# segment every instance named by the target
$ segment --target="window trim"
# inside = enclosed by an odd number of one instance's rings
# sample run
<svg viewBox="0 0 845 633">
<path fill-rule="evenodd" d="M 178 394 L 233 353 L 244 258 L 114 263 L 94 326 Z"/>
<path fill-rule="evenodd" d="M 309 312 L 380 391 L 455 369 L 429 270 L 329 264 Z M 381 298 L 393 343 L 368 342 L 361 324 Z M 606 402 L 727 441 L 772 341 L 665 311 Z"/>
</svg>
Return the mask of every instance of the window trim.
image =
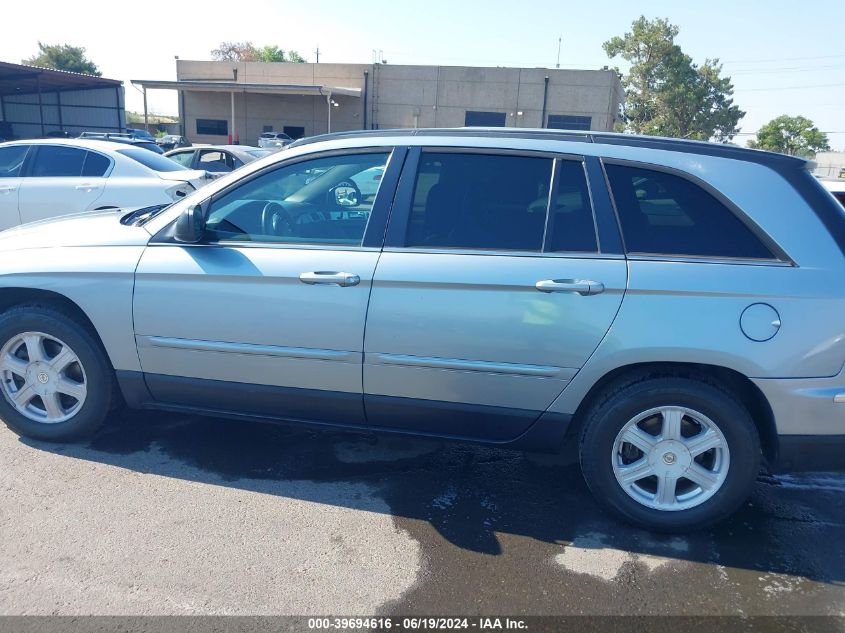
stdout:
<svg viewBox="0 0 845 633">
<path fill-rule="evenodd" d="M 591 182 L 586 163 L 588 156 L 544 150 L 466 146 L 417 145 L 410 147 L 396 192 L 384 245 L 385 252 L 411 252 L 416 253 L 540 257 L 615 259 L 625 257 L 620 253 L 602 253 Z M 518 156 L 530 158 L 544 158 L 552 161 L 550 190 L 548 194 L 542 246 L 540 250 L 483 249 L 460 247 L 451 248 L 441 247 L 409 246 L 405 244 L 412 208 L 420 157 L 425 153 L 442 153 Z M 581 163 L 585 178 L 592 215 L 597 247 L 597 251 L 548 251 L 546 242 L 552 193 L 559 180 L 558 163 L 565 160 Z"/>
<path fill-rule="evenodd" d="M 627 159 L 600 157 L 600 161 L 605 183 L 617 221 L 626 258 L 635 261 L 670 261 L 725 264 L 726 263 L 755 263 L 761 265 L 779 265 L 798 266 L 775 240 L 724 194 L 707 182 L 694 174 L 669 166 Z M 713 197 L 729 211 L 773 254 L 773 258 L 736 257 L 657 253 L 633 251 L 628 249 L 615 196 L 606 169 L 607 164 L 660 172 L 678 177 L 702 189 Z"/>
<path fill-rule="evenodd" d="M 296 156 L 267 165 L 243 178 L 237 180 L 220 190 L 198 202 L 207 217 L 215 200 L 273 171 L 303 162 L 317 159 L 360 154 L 373 154 L 384 153 L 388 154 L 384 175 L 360 245 L 338 244 L 243 241 L 229 241 L 223 242 L 203 240 L 196 244 L 186 244 L 175 240 L 173 235 L 176 224 L 180 216 L 173 219 L 150 240 L 149 245 L 168 245 L 184 247 L 261 248 L 327 250 L 344 251 L 363 251 L 380 250 L 383 245 L 384 234 L 396 190 L 396 184 L 406 156 L 407 148 L 402 146 L 380 146 L 338 149 L 314 152 Z"/>
</svg>

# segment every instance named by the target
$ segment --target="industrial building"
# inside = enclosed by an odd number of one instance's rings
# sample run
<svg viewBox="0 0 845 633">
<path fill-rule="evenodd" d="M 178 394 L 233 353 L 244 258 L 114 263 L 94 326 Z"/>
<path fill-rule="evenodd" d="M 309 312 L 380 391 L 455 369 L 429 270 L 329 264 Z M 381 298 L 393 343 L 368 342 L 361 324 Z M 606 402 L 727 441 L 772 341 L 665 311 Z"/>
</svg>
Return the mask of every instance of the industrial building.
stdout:
<svg viewBox="0 0 845 633">
<path fill-rule="evenodd" d="M 6 139 L 25 138 L 35 138 L 59 132 L 66 132 L 74 137 L 84 131 L 123 131 L 125 127 L 124 89 L 121 81 L 90 75 L 49 69 L 25 65 L 0 62 L 0 138 Z"/>
<path fill-rule="evenodd" d="M 177 90 L 182 133 L 195 143 L 220 143 L 230 139 L 254 144 L 262 132 L 285 132 L 294 138 L 333 131 L 425 127 L 494 126 L 612 131 L 624 94 L 618 75 L 612 70 L 573 70 L 538 68 L 469 67 L 370 64 L 314 64 L 177 60 L 177 79 L 173 81 L 141 79 L 131 81 L 143 90 Z"/>
</svg>

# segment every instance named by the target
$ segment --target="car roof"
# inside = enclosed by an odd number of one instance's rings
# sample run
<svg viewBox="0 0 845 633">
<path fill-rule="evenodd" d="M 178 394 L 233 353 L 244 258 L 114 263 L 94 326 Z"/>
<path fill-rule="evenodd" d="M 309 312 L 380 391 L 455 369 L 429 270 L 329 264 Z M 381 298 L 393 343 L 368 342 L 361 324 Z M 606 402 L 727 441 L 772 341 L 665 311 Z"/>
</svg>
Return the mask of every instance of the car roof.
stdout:
<svg viewBox="0 0 845 633">
<path fill-rule="evenodd" d="M 103 151 L 113 151 L 139 145 L 137 143 L 116 141 L 105 139 L 72 139 L 50 138 L 48 139 L 34 139 L 10 141 L 4 145 L 53 145 L 70 146 L 88 149 L 93 149 Z"/>
<path fill-rule="evenodd" d="M 494 138 L 512 141 L 531 140 L 589 143 L 656 149 L 737 159 L 777 167 L 793 167 L 806 168 L 808 161 L 802 158 L 727 144 L 693 140 L 597 131 L 563 130 L 539 128 L 464 127 L 460 128 L 410 128 L 375 130 L 362 130 L 332 133 L 298 139 L 288 146 L 289 149 L 320 142 L 345 139 L 388 138 L 405 138 L 409 144 L 419 145 L 434 144 L 434 139 Z"/>
</svg>

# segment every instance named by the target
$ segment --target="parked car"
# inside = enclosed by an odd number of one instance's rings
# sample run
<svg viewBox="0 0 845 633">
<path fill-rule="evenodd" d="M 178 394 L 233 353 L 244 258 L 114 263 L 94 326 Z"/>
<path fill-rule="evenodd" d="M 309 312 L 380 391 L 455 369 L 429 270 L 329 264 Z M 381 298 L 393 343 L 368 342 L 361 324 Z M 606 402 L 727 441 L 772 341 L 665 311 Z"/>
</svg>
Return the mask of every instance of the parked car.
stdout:
<svg viewBox="0 0 845 633">
<path fill-rule="evenodd" d="M 132 138 L 139 140 L 147 141 L 152 142 L 156 142 L 156 138 L 148 131 L 143 129 L 133 128 L 127 128 L 126 131 Z"/>
<path fill-rule="evenodd" d="M 747 499 L 764 461 L 772 469 L 841 467 L 845 448 L 845 215 L 800 159 L 724 145 L 606 133 L 476 129 L 371 131 L 308 139 L 218 179 L 189 198 L 163 208 L 85 216 L 14 229 L 0 235 L 0 418 L 20 435 L 57 442 L 88 435 L 104 422 L 116 401 L 135 407 L 424 434 L 526 449 L 577 449 L 586 482 L 601 505 L 636 525 L 671 532 L 705 527 L 728 516 Z M 364 200 L 353 180 L 376 166 L 385 169 L 375 198 Z"/>
<path fill-rule="evenodd" d="M 834 197 L 845 207 L 845 178 L 837 180 L 823 179 L 821 181 L 824 187 L 833 194 Z"/>
<path fill-rule="evenodd" d="M 180 199 L 207 182 L 206 173 L 189 170 L 163 157 L 139 148 L 111 141 L 50 139 L 21 141 L 0 144 L 0 230 L 41 219 L 107 208 L 136 207 L 170 203 Z"/>
<path fill-rule="evenodd" d="M 365 198 L 374 197 L 377 192 L 384 173 L 384 166 L 376 166 L 361 173 L 352 178 L 360 193 Z"/>
<path fill-rule="evenodd" d="M 81 139 L 89 139 L 106 140 L 114 142 L 123 143 L 152 151 L 158 154 L 162 154 L 165 152 L 155 143 L 155 139 L 151 141 L 136 138 L 130 134 L 124 133 L 116 133 L 84 132 L 78 137 Z"/>
<path fill-rule="evenodd" d="M 179 149 L 167 152 L 165 156 L 190 169 L 202 169 L 213 175 L 218 176 L 229 172 L 257 159 L 270 154 L 272 150 L 242 145 L 221 145 L 219 146 L 206 146 L 193 148 Z"/>
<path fill-rule="evenodd" d="M 165 152 L 178 148 L 187 147 L 191 147 L 192 145 L 190 141 L 186 137 L 178 135 L 166 135 L 161 137 L 154 142 Z"/>
<path fill-rule="evenodd" d="M 293 142 L 293 139 L 287 134 L 280 132 L 268 132 L 261 134 L 258 140 L 258 146 L 261 148 L 278 149 L 286 146 Z"/>
</svg>

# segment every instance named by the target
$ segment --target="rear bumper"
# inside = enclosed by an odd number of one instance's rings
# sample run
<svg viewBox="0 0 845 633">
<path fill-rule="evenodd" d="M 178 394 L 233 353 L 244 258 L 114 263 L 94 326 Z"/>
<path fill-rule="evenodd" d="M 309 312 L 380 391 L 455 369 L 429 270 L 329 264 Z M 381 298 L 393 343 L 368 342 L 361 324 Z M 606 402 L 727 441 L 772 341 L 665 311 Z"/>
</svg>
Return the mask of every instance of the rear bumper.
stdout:
<svg viewBox="0 0 845 633">
<path fill-rule="evenodd" d="M 792 379 L 751 379 L 762 391 L 772 410 L 779 444 L 777 463 L 771 465 L 775 471 L 802 471 L 845 470 L 845 373 L 841 372 L 838 376 L 826 378 Z"/>
</svg>

